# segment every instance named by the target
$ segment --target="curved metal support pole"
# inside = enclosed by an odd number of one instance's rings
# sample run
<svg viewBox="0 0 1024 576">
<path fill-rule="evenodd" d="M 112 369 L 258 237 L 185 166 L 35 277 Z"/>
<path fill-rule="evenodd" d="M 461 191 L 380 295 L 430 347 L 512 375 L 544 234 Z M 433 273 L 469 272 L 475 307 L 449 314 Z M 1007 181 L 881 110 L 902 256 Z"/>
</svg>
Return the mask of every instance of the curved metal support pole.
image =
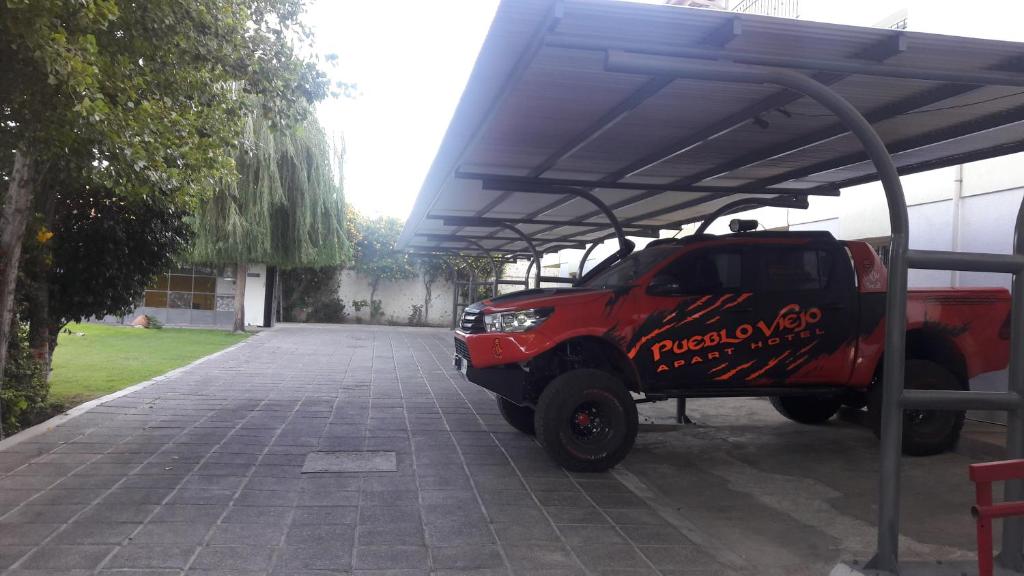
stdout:
<svg viewBox="0 0 1024 576">
<path fill-rule="evenodd" d="M 621 258 L 626 256 L 635 248 L 635 244 L 627 238 L 623 228 L 612 210 L 601 200 L 589 191 L 576 188 L 573 194 L 588 201 L 600 210 L 605 216 L 613 227 L 618 238 L 620 247 L 619 253 Z"/>
<path fill-rule="evenodd" d="M 577 274 L 577 281 L 583 278 L 585 265 L 589 257 L 596 247 L 602 243 L 599 242 L 594 242 L 587 248 L 582 257 L 579 264 Z"/>
<path fill-rule="evenodd" d="M 497 295 L 497 286 L 498 276 L 494 258 L 488 250 L 481 244 L 478 241 L 470 239 L 466 239 L 467 243 L 472 245 L 485 254 L 490 264 L 492 281 L 491 283 L 492 287 L 491 294 L 492 298 Z"/>
<path fill-rule="evenodd" d="M 535 287 L 540 288 L 541 262 L 541 255 L 530 238 L 523 232 L 514 225 L 506 223 L 500 223 L 500 226 L 518 235 L 523 242 L 526 243 L 530 250 L 536 263 L 535 280 Z M 526 278 L 528 279 L 531 268 L 528 268 Z M 529 288 L 527 279 L 526 288 Z"/>
<path fill-rule="evenodd" d="M 806 197 L 786 196 L 788 197 L 770 198 L 759 199 L 757 198 L 747 198 L 738 200 L 728 203 L 717 209 L 705 218 L 694 234 L 695 237 L 704 234 L 709 226 L 720 217 L 743 210 L 759 207 L 781 207 L 806 209 L 809 204 Z"/>
<path fill-rule="evenodd" d="M 907 293 L 908 209 L 896 167 L 883 142 L 871 125 L 855 107 L 827 86 L 807 76 L 790 70 L 761 68 L 722 62 L 708 62 L 613 51 L 608 51 L 606 68 L 611 71 L 650 75 L 669 75 L 714 81 L 778 85 L 802 93 L 830 110 L 858 139 L 871 160 L 881 180 L 887 199 L 891 230 L 891 248 L 886 305 L 885 348 L 880 469 L 880 485 L 877 552 L 868 564 L 869 568 L 896 573 L 898 564 L 900 461 L 902 438 L 902 417 L 901 398 L 904 386 Z"/>
<path fill-rule="evenodd" d="M 1018 273 L 1013 276 L 1011 310 L 1010 360 L 1008 376 L 1008 391 L 1012 393 L 1024 394 L 1024 275 Z M 999 564 L 1005 568 L 1019 572 L 1024 571 L 1024 557 L 1021 552 L 1024 545 L 1024 522 L 1019 518 L 1006 518 L 1003 523 L 1002 548 L 997 557 Z M 1024 457 L 1024 410 L 1015 410 L 1007 413 L 1007 459 L 1017 459 Z M 1017 216 L 1014 234 L 1014 254 L 1024 255 L 1024 199 Z M 1024 501 L 1024 483 L 1020 480 L 1009 480 L 1004 485 L 1004 501 Z"/>
</svg>

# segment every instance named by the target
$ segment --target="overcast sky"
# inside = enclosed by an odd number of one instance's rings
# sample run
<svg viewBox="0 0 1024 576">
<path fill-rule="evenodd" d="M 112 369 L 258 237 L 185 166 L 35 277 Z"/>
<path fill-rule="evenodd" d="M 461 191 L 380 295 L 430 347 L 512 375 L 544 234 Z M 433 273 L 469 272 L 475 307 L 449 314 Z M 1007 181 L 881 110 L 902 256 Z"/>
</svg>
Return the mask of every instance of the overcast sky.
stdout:
<svg viewBox="0 0 1024 576">
<path fill-rule="evenodd" d="M 329 133 L 344 136 L 347 150 L 345 174 L 347 200 L 365 214 L 393 216 L 406 219 L 462 92 L 497 5 L 497 0 L 314 0 L 308 15 L 317 35 L 319 53 L 339 55 L 332 77 L 359 85 L 356 97 L 332 100 L 321 106 L 320 117 Z M 1024 39 L 1018 26 L 1024 19 L 1024 0 L 993 0 L 969 2 L 958 0 L 799 0 L 802 19 L 872 26 L 901 8 L 909 7 L 911 30 L 1008 39 Z"/>
</svg>

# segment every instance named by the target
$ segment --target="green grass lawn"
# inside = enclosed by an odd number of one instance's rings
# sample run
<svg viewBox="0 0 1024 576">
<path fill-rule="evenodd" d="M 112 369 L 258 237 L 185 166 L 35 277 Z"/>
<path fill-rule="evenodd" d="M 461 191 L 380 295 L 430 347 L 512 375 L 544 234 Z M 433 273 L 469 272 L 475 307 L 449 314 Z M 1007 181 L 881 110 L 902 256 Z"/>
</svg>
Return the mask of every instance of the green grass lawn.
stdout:
<svg viewBox="0 0 1024 576">
<path fill-rule="evenodd" d="M 245 339 L 247 335 L 217 330 L 182 329 L 149 329 L 93 324 L 69 324 L 68 329 L 74 333 L 85 333 L 84 337 L 61 332 L 53 358 L 51 379 L 51 399 L 63 402 L 69 407 L 133 385 L 179 367 Z"/>
</svg>

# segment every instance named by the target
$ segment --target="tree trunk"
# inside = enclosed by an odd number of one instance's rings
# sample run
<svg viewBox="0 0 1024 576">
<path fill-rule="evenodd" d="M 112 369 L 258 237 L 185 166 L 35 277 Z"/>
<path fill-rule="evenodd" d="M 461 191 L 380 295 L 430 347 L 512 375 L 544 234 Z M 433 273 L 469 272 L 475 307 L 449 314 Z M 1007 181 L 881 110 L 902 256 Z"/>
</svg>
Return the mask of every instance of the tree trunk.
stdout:
<svg viewBox="0 0 1024 576">
<path fill-rule="evenodd" d="M 369 316 L 371 324 L 375 322 L 375 317 L 376 317 L 374 304 L 375 300 L 375 296 L 377 291 L 380 279 L 375 277 L 370 284 L 371 289 L 370 296 L 370 303 L 369 301 L 370 312 Z"/>
<path fill-rule="evenodd" d="M 43 275 L 43 282 L 35 282 L 31 285 L 22 287 L 22 294 L 26 297 L 28 304 L 29 336 L 29 343 L 31 352 L 35 360 L 41 367 L 48 379 L 51 365 L 51 346 L 49 308 L 49 291 Z M 43 272 L 45 275 L 45 270 L 40 270 L 39 261 L 43 258 L 35 258 L 33 262 L 23 264 L 30 264 L 36 267 L 35 273 Z"/>
<path fill-rule="evenodd" d="M 247 276 L 247 265 L 244 263 L 238 263 L 236 269 L 234 305 L 234 310 L 235 314 L 233 327 L 233 331 L 238 332 L 245 332 L 245 311 L 244 307 L 246 280 Z"/>
<path fill-rule="evenodd" d="M 14 167 L 10 179 L 7 193 L 0 214 L 0 386 L 2 386 L 5 363 L 6 364 L 14 312 L 14 296 L 16 286 L 18 265 L 33 194 L 34 170 L 34 163 L 32 158 L 21 151 L 15 153 Z M 0 408 L 0 439 L 4 437 L 2 427 L 2 408 Z"/>
<path fill-rule="evenodd" d="M 423 310 L 423 324 L 425 325 L 429 324 L 429 308 L 430 302 L 432 298 L 432 286 L 433 282 L 428 280 L 424 279 L 425 295 Z"/>
<path fill-rule="evenodd" d="M 56 345 L 56 335 L 62 326 L 54 328 L 50 310 L 49 276 L 52 260 L 52 252 L 49 238 L 41 238 L 35 244 L 29 232 L 28 245 L 32 247 L 27 255 L 23 253 L 20 264 L 21 269 L 20 282 L 18 288 L 28 305 L 29 337 L 30 351 L 48 380 L 50 374 L 53 350 Z M 36 213 L 41 214 L 43 218 L 42 224 L 46 230 L 52 230 L 56 206 L 56 194 L 45 194 L 41 192 L 35 194 L 36 200 L 34 204 Z"/>
</svg>

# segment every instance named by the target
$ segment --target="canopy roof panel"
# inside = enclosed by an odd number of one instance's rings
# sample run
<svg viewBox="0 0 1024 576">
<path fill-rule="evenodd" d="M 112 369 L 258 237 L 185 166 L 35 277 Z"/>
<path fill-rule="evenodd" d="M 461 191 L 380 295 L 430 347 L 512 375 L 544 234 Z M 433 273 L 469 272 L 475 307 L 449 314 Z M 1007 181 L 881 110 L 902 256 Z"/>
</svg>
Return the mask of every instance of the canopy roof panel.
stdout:
<svg viewBox="0 0 1024 576">
<path fill-rule="evenodd" d="M 876 180 L 875 168 L 848 129 L 817 102 L 784 88 L 610 72 L 608 51 L 792 69 L 822 82 L 858 108 L 872 124 L 905 174 L 1024 150 L 1024 44 L 800 21 L 718 11 L 602 0 L 503 0 L 467 86 L 402 235 L 400 245 L 418 250 L 452 250 L 526 253 L 527 245 L 508 224 L 529 235 L 542 251 L 585 244 L 615 236 L 607 217 L 577 190 L 590 191 L 612 209 L 629 235 L 648 235 L 700 219 L 724 204 L 746 197 L 837 194 L 839 188 Z"/>
</svg>

